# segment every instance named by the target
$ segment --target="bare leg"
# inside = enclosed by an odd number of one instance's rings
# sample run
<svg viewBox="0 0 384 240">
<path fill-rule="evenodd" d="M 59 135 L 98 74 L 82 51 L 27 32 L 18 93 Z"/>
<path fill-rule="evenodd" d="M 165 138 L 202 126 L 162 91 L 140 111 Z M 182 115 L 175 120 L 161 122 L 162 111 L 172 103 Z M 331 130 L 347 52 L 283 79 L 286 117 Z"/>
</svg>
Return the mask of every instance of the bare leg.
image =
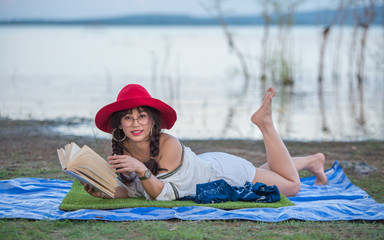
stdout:
<svg viewBox="0 0 384 240">
<path fill-rule="evenodd" d="M 263 136 L 269 169 L 257 169 L 257 172 L 253 182 L 262 182 L 268 185 L 276 185 L 283 194 L 289 196 L 295 195 L 300 189 L 300 179 L 294 163 L 286 147 L 275 128 L 272 119 L 272 99 L 275 94 L 275 89 L 270 87 L 264 95 L 262 104 L 258 110 L 252 115 L 251 120 L 254 124 L 258 126 Z"/>
<path fill-rule="evenodd" d="M 306 170 L 310 171 L 316 178 L 315 185 L 325 185 L 328 181 L 326 175 L 325 177 L 324 168 L 325 158 L 323 154 L 322 153 L 319 153 L 315 154 L 303 157 L 294 157 L 292 158 L 297 171 Z M 266 163 L 259 167 L 265 169 L 269 169 L 268 163 Z"/>
</svg>

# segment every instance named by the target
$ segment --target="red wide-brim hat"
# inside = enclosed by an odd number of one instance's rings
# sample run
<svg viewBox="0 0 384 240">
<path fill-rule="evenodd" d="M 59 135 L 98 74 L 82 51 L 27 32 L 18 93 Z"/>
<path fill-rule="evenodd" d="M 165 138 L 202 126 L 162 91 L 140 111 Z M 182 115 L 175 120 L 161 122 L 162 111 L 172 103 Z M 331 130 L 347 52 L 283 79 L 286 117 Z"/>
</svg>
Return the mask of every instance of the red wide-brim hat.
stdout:
<svg viewBox="0 0 384 240">
<path fill-rule="evenodd" d="M 135 108 L 141 106 L 148 106 L 156 109 L 159 111 L 162 124 L 161 128 L 167 129 L 171 129 L 176 121 L 177 117 L 175 110 L 167 104 L 157 99 L 151 97 L 147 90 L 143 87 L 137 84 L 129 84 L 122 89 L 119 93 L 116 101 L 112 103 L 105 106 L 99 110 L 95 117 L 95 122 L 97 127 L 104 132 L 111 133 L 113 129 L 111 128 L 110 123 L 112 115 L 115 112 Z"/>
</svg>

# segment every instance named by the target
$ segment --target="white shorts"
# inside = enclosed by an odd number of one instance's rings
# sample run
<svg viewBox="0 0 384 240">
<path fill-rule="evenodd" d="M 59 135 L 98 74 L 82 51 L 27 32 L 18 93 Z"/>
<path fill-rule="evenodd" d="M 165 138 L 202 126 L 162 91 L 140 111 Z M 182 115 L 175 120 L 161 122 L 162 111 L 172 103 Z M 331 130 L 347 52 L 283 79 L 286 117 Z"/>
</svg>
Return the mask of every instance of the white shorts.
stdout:
<svg viewBox="0 0 384 240">
<path fill-rule="evenodd" d="M 219 152 L 209 152 L 203 154 L 197 155 L 203 160 L 211 162 L 213 170 L 211 176 L 210 181 L 214 181 L 216 180 L 223 179 L 232 186 L 244 186 L 246 181 L 252 182 L 255 177 L 256 171 L 256 167 L 250 162 L 242 158 L 230 154 Z"/>
</svg>

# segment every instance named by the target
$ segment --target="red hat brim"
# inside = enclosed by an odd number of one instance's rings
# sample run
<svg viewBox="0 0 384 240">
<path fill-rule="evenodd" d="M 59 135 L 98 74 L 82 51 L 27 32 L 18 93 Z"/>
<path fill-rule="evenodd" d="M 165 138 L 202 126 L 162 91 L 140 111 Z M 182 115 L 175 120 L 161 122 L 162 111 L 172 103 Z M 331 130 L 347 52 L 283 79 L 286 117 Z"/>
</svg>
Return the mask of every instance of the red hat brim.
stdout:
<svg viewBox="0 0 384 240">
<path fill-rule="evenodd" d="M 150 97 L 138 97 L 134 98 L 130 98 L 114 102 L 105 106 L 97 112 L 95 119 L 96 126 L 101 130 L 108 133 L 111 133 L 113 129 L 111 129 L 110 123 L 112 115 L 115 112 L 135 108 L 141 106 L 148 106 L 156 109 L 159 111 L 162 124 L 161 128 L 167 129 L 171 129 L 173 126 L 177 118 L 177 115 L 174 109 L 167 104 L 157 99 Z"/>
</svg>

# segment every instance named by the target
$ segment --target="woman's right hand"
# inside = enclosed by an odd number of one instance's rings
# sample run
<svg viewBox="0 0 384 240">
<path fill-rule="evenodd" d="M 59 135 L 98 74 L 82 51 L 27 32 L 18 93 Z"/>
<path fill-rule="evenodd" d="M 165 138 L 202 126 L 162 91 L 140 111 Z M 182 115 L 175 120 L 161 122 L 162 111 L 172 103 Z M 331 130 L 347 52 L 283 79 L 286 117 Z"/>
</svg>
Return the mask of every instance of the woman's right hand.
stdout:
<svg viewBox="0 0 384 240">
<path fill-rule="evenodd" d="M 95 197 L 102 198 L 112 198 L 106 194 L 99 191 L 92 186 L 88 185 L 89 184 L 82 183 L 84 187 L 84 190 L 88 192 L 91 195 Z"/>
<path fill-rule="evenodd" d="M 133 172 L 137 173 L 135 174 L 140 174 L 146 171 L 147 168 L 143 163 L 136 159 L 130 156 L 126 155 L 113 155 L 108 157 L 109 164 L 110 164 L 112 168 L 116 169 L 117 174 L 118 173 L 123 173 L 127 174 Z"/>
</svg>

